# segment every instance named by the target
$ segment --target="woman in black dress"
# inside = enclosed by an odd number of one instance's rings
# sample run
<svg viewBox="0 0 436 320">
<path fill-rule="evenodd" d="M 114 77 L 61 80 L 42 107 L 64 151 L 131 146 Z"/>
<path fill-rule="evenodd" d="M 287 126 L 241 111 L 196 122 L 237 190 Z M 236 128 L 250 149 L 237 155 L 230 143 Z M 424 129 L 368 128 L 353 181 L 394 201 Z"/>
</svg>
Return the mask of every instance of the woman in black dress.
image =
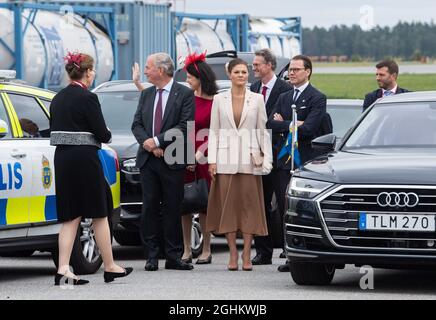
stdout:
<svg viewBox="0 0 436 320">
<path fill-rule="evenodd" d="M 111 208 L 109 190 L 106 185 L 104 174 L 98 155 L 102 143 L 108 143 L 111 139 L 111 133 L 106 126 L 97 96 L 87 90 L 95 78 L 94 61 L 91 56 L 79 53 L 69 53 L 65 59 L 66 63 L 65 68 L 71 81 L 70 85 L 60 91 L 54 98 L 50 107 L 50 113 L 51 145 L 57 145 L 54 158 L 58 222 L 63 222 L 59 235 L 59 260 L 58 271 L 55 277 L 55 285 L 59 285 L 62 278 L 71 280 L 75 285 L 86 284 L 87 280 L 79 279 L 72 272 L 69 267 L 70 258 L 78 227 L 82 218 L 92 218 L 96 240 L 104 262 L 104 282 L 112 282 L 114 278 L 127 276 L 133 268 L 123 268 L 115 264 L 113 259 L 108 218 Z"/>
</svg>

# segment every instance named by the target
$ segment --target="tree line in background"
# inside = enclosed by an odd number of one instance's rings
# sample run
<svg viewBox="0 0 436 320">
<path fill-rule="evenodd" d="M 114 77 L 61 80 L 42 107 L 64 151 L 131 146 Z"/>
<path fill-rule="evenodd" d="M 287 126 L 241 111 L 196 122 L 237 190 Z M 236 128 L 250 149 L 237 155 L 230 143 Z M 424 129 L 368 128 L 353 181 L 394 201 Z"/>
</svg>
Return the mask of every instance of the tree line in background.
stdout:
<svg viewBox="0 0 436 320">
<path fill-rule="evenodd" d="M 425 61 L 429 57 L 436 58 L 436 23 L 417 23 L 399 22 L 395 27 L 382 27 L 378 26 L 368 31 L 363 31 L 358 25 L 348 26 L 343 25 L 339 26 L 333 26 L 328 29 L 316 27 L 312 29 L 306 28 L 303 29 L 303 51 L 305 55 L 323 57 L 329 56 L 342 57 L 338 60 L 348 61 L 377 60 L 389 57 L 399 58 L 404 60 Z"/>
</svg>

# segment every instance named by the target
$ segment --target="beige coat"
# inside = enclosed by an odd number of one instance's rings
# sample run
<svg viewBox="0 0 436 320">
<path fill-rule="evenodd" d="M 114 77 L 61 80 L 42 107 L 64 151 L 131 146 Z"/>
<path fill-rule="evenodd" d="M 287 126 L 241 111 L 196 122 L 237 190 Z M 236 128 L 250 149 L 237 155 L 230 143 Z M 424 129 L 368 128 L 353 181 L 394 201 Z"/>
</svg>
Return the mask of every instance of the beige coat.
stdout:
<svg viewBox="0 0 436 320">
<path fill-rule="evenodd" d="M 231 92 L 228 90 L 215 96 L 213 101 L 208 146 L 208 163 L 217 163 L 217 174 L 233 174 L 240 173 L 260 175 L 269 173 L 272 168 L 272 158 L 271 135 L 266 128 L 267 117 L 263 97 L 261 94 L 256 93 L 246 90 L 244 104 L 240 122 L 238 127 L 236 127 L 233 113 Z"/>
</svg>

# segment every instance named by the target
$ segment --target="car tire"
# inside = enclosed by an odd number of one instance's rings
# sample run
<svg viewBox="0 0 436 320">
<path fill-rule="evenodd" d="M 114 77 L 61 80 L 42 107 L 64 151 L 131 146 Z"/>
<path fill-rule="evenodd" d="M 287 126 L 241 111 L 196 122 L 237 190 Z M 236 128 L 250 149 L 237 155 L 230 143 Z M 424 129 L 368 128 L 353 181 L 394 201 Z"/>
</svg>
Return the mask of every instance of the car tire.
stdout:
<svg viewBox="0 0 436 320">
<path fill-rule="evenodd" d="M 36 250 L 17 250 L 19 251 L 15 251 L 0 253 L 1 258 L 2 257 L 28 257 L 32 256 L 35 251 Z"/>
<path fill-rule="evenodd" d="M 290 266 L 290 271 L 292 278 L 296 284 L 301 285 L 326 285 L 330 284 L 333 279 L 335 272 L 335 266 L 333 265 L 319 263 L 301 262 L 293 262 L 289 262 Z"/>
<path fill-rule="evenodd" d="M 74 242 L 70 260 L 70 265 L 74 273 L 79 275 L 95 273 L 101 266 L 103 261 L 96 243 L 94 232 L 92 224 L 92 219 L 83 219 L 80 224 Z M 52 258 L 57 268 L 58 266 L 58 251 L 57 246 L 52 252 Z M 112 224 L 109 223 L 111 235 L 111 242 L 112 240 Z"/>
<path fill-rule="evenodd" d="M 119 245 L 124 246 L 140 246 L 141 244 L 141 238 L 139 232 L 137 231 L 132 232 L 128 231 L 114 231 L 114 238 Z"/>
<path fill-rule="evenodd" d="M 199 221 L 199 214 L 193 214 L 192 216 L 192 220 L 191 241 L 191 250 L 193 258 L 194 258 L 198 257 L 201 253 L 203 249 L 203 243 L 204 239 L 202 230 Z"/>
</svg>

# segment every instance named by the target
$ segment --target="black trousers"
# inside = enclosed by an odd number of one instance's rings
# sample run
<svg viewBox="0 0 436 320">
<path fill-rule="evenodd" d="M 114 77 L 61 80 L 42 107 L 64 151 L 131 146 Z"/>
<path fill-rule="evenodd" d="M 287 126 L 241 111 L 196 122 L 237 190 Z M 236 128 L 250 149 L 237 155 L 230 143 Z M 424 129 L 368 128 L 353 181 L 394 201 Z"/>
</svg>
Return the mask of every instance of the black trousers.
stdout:
<svg viewBox="0 0 436 320">
<path fill-rule="evenodd" d="M 273 194 L 275 193 L 278 206 L 277 210 L 280 215 L 283 226 L 283 220 L 286 195 L 286 189 L 291 177 L 290 171 L 281 169 L 273 169 L 269 175 L 263 176 L 263 186 L 266 218 L 268 230 L 268 236 L 258 236 L 254 238 L 256 253 L 268 259 L 272 257 L 274 246 L 272 235 L 272 226 L 273 220 L 272 213 L 273 215 L 271 203 Z M 282 246 L 284 249 L 284 242 Z"/>
<path fill-rule="evenodd" d="M 163 234 L 165 245 L 166 260 L 176 260 L 181 258 L 183 250 L 183 241 L 181 219 L 181 208 L 184 192 L 184 179 L 185 169 L 173 170 L 169 169 L 162 158 L 158 158 L 151 156 L 140 170 L 142 188 L 143 192 L 143 201 L 141 223 L 141 235 L 145 248 L 148 252 L 148 259 L 157 259 L 159 251 L 159 231 L 163 229 Z"/>
</svg>

